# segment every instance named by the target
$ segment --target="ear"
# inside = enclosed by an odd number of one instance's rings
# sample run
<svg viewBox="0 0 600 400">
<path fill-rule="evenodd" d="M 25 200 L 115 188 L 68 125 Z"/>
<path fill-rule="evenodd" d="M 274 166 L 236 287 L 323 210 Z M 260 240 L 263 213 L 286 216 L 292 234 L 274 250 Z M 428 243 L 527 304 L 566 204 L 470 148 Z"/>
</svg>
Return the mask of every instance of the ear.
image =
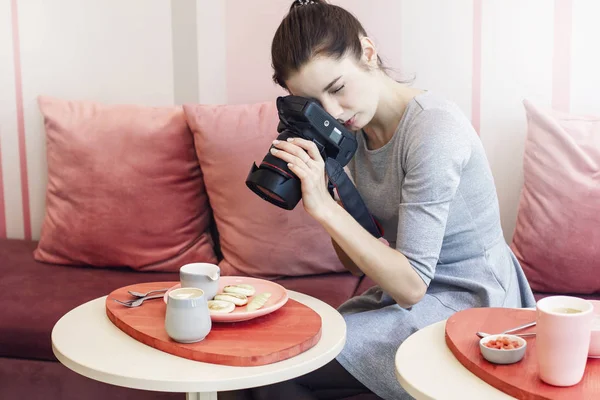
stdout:
<svg viewBox="0 0 600 400">
<path fill-rule="evenodd" d="M 361 60 L 367 64 L 370 67 L 376 68 L 378 65 L 378 54 L 377 49 L 372 39 L 366 37 L 361 37 L 362 55 Z"/>
</svg>

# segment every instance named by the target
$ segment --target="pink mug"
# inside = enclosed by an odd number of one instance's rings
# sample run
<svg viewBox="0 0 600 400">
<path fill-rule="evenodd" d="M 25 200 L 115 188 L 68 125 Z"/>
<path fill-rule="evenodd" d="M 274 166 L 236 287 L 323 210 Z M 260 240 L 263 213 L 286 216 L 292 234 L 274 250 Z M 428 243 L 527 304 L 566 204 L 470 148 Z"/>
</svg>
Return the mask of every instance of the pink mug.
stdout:
<svg viewBox="0 0 600 400">
<path fill-rule="evenodd" d="M 580 382 L 584 374 L 589 349 L 593 316 L 593 305 L 588 301 L 580 298 L 568 296 L 550 296 L 537 301 L 536 319 L 537 323 L 536 348 L 540 379 L 548 384 L 556 386 L 571 386 Z"/>
</svg>

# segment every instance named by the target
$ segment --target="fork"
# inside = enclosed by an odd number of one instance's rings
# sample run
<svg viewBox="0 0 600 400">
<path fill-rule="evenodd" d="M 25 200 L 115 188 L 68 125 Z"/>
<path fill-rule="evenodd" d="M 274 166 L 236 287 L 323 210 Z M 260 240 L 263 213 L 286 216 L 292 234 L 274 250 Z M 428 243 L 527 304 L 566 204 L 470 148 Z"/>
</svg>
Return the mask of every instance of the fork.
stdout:
<svg viewBox="0 0 600 400">
<path fill-rule="evenodd" d="M 121 300 L 114 299 L 114 301 L 125 306 L 130 307 L 137 307 L 141 305 L 144 301 L 152 299 L 164 298 L 164 295 L 156 295 L 152 296 L 142 297 L 134 300 L 126 301 L 119 301 Z"/>
</svg>

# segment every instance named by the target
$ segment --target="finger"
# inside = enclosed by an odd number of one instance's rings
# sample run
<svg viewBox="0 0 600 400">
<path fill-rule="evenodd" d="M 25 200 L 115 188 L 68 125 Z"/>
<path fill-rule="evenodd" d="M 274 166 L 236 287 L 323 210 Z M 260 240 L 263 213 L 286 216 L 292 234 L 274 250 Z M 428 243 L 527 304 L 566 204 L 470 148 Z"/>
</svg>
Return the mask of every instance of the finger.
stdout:
<svg viewBox="0 0 600 400">
<path fill-rule="evenodd" d="M 288 163 L 288 168 L 302 181 L 303 181 L 308 178 L 310 172 L 306 170 L 306 167 L 302 167 L 292 163 Z"/>
<path fill-rule="evenodd" d="M 273 143 L 275 147 L 286 152 L 291 154 L 295 156 L 301 160 L 305 163 L 309 162 L 311 159 L 310 155 L 302 148 L 292 143 L 275 140 Z"/>
<path fill-rule="evenodd" d="M 313 160 L 318 161 L 324 161 L 315 143 L 312 141 L 300 138 L 287 138 L 288 143 L 293 143 L 305 150 Z"/>
<path fill-rule="evenodd" d="M 296 155 L 292 154 L 285 150 L 281 149 L 271 148 L 271 154 L 280 159 L 288 163 L 294 164 L 299 167 L 308 169 L 309 167 L 306 162 Z M 302 150 L 301 150 L 304 154 L 304 158 L 310 161 L 310 157 Z"/>
</svg>

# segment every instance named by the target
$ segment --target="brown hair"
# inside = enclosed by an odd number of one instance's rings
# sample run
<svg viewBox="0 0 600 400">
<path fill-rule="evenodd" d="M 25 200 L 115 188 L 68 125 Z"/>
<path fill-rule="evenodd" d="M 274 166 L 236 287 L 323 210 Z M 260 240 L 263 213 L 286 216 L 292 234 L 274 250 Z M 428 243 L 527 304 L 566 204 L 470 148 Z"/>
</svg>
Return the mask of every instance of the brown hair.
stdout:
<svg viewBox="0 0 600 400">
<path fill-rule="evenodd" d="M 362 54 L 361 36 L 367 36 L 366 32 L 362 25 L 353 14 L 338 6 L 329 4 L 322 0 L 295 0 L 291 6 L 289 11 L 277 29 L 272 42 L 271 51 L 273 74 L 273 81 L 287 90 L 285 83 L 292 73 L 296 72 L 306 63 L 314 57 L 321 55 L 333 57 L 339 59 L 346 55 L 354 57 L 358 62 Z M 383 67 L 381 60 L 378 55 L 378 67 Z"/>
</svg>

